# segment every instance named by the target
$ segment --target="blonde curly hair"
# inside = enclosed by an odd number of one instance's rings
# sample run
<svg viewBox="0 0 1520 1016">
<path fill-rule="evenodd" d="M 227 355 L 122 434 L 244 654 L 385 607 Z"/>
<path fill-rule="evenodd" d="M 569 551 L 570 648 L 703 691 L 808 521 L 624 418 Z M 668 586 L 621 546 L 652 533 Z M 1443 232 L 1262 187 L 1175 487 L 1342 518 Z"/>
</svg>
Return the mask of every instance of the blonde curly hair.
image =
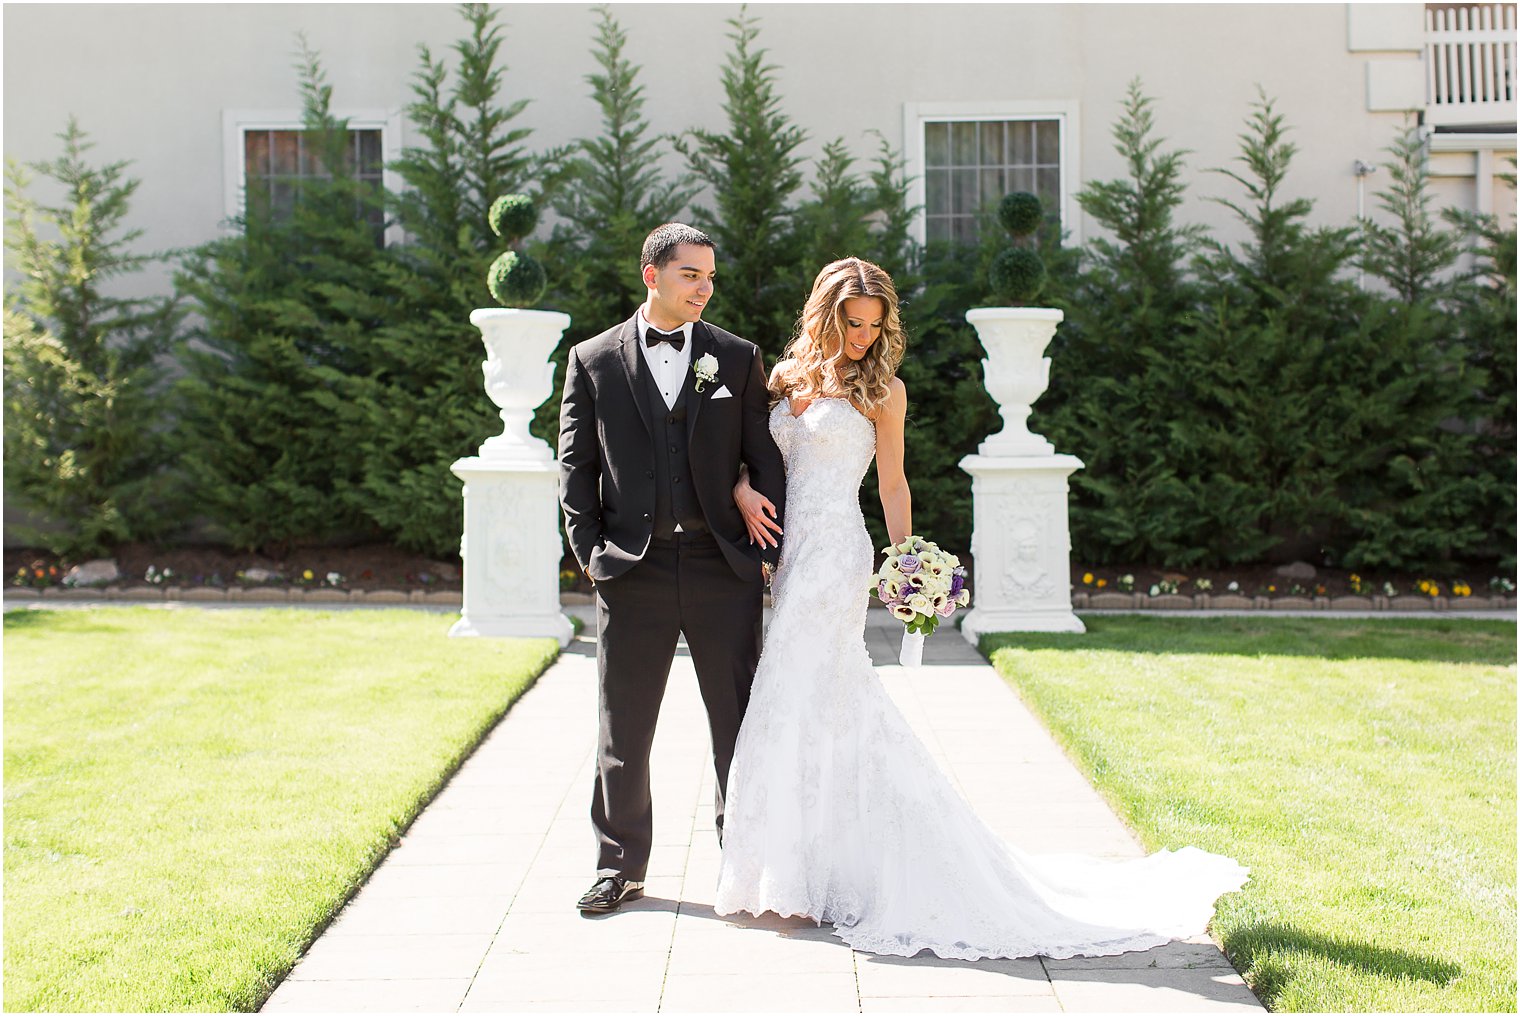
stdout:
<svg viewBox="0 0 1520 1016">
<path fill-rule="evenodd" d="M 852 257 L 831 262 L 820 271 L 797 322 L 796 332 L 786 348 L 771 385 L 773 404 L 785 396 L 809 401 L 821 397 L 846 397 L 870 418 L 887 399 L 889 386 L 903 358 L 906 342 L 899 318 L 899 299 L 890 275 L 875 263 Z M 859 297 L 879 298 L 884 308 L 881 334 L 861 360 L 851 360 L 844 352 L 845 320 L 844 301 Z"/>
</svg>

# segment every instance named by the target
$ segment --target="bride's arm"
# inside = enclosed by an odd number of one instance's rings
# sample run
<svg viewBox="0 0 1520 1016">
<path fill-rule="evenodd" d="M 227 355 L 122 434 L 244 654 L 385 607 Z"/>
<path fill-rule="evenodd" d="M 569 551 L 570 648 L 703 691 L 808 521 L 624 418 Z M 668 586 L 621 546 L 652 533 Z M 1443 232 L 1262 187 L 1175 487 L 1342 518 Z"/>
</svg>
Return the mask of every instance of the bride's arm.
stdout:
<svg viewBox="0 0 1520 1016">
<path fill-rule="evenodd" d="M 911 495 L 904 470 L 904 431 L 907 401 L 905 386 L 899 378 L 892 378 L 887 401 L 878 411 L 875 422 L 877 438 L 876 459 L 879 491 L 889 538 L 894 543 L 900 543 L 912 534 Z"/>
</svg>

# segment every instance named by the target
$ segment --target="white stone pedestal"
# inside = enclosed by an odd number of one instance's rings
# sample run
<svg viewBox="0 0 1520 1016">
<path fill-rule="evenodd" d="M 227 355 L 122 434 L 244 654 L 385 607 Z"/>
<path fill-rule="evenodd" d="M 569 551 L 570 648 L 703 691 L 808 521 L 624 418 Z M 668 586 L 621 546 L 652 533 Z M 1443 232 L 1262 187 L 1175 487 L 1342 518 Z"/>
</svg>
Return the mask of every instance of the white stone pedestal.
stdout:
<svg viewBox="0 0 1520 1016">
<path fill-rule="evenodd" d="M 973 606 L 961 626 L 962 635 L 975 646 L 981 634 L 1007 631 L 1084 632 L 1086 628 L 1071 608 L 1067 477 L 1084 464 L 1074 456 L 1061 454 L 1021 456 L 969 455 L 959 465 L 973 477 L 974 524 L 971 550 L 974 560 Z"/>
<path fill-rule="evenodd" d="M 574 632 L 570 621 L 560 610 L 558 579 L 561 551 L 557 489 L 559 470 L 556 462 L 500 461 L 468 456 L 453 463 L 450 470 L 464 481 L 464 535 L 461 547 L 464 583 L 462 617 L 450 629 L 449 636 L 555 637 L 562 647 L 568 645 Z"/>
</svg>

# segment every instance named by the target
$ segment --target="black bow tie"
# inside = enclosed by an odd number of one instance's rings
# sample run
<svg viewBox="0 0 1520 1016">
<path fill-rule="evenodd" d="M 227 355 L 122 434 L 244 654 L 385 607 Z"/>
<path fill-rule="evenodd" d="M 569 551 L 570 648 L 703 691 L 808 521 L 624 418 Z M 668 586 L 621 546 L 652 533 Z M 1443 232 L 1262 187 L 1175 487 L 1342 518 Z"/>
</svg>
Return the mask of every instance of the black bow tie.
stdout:
<svg viewBox="0 0 1520 1016">
<path fill-rule="evenodd" d="M 660 331 L 649 326 L 646 330 L 644 339 L 646 346 L 652 348 L 662 342 L 668 342 L 674 350 L 679 351 L 683 349 L 686 339 L 683 329 L 668 333 Z"/>
</svg>

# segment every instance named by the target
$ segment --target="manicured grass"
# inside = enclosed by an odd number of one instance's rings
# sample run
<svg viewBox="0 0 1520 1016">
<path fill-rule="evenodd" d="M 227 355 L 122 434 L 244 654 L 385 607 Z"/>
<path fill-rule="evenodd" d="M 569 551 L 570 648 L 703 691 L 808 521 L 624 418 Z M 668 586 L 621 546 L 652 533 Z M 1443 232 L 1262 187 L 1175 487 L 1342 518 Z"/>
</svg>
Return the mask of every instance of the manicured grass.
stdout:
<svg viewBox="0 0 1520 1016">
<path fill-rule="evenodd" d="M 256 1009 L 443 780 L 556 654 L 554 640 L 447 639 L 448 616 L 408 611 L 86 610 L 5 613 L 5 737 L 4 990 L 7 1011 L 231 1011 Z"/>
<path fill-rule="evenodd" d="M 1221 900 L 1212 930 L 1256 994 L 1275 1011 L 1516 1011 L 1516 626 L 1507 622 L 1233 618 L 1091 617 L 1087 635 L 998 635 L 983 639 L 984 650 L 1149 848 L 1196 846 L 1234 856 L 1253 870 L 1250 884 Z"/>
</svg>

